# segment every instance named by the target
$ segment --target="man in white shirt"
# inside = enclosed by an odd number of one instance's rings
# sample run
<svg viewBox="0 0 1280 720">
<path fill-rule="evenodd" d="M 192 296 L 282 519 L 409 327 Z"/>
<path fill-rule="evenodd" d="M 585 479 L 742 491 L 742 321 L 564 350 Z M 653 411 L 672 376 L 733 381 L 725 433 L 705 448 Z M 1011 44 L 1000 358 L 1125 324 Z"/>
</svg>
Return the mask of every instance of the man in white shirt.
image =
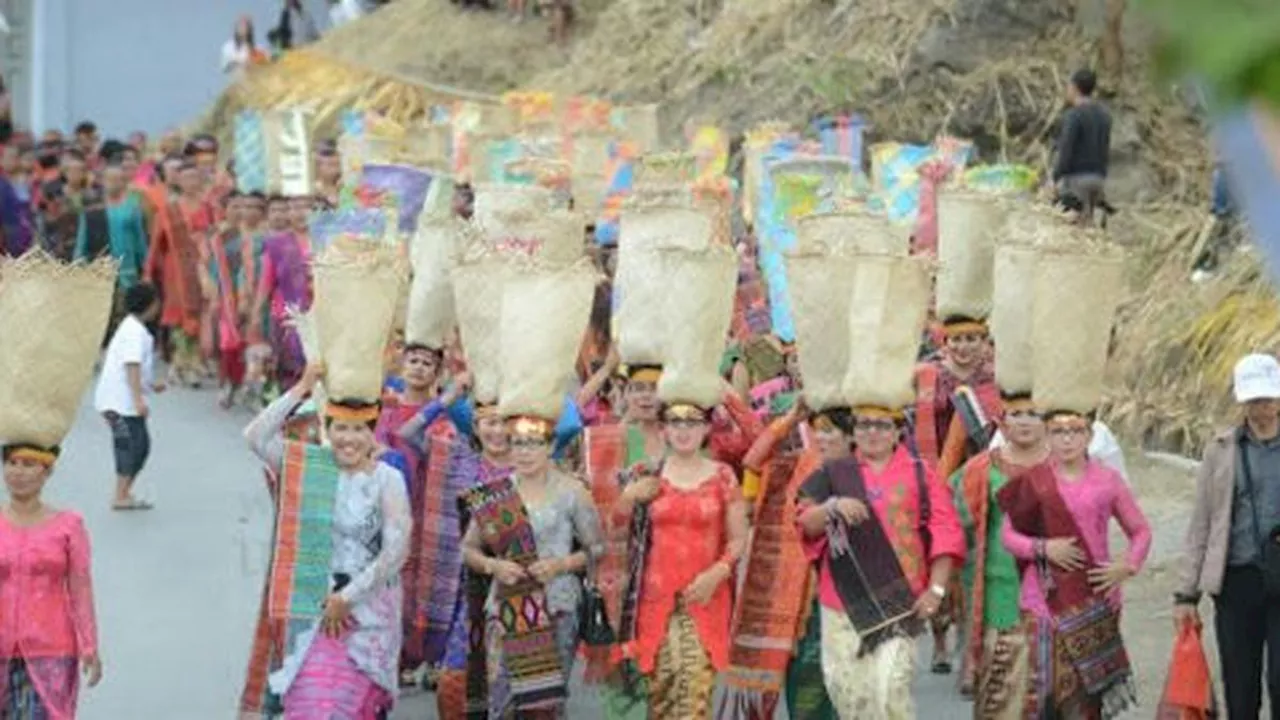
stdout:
<svg viewBox="0 0 1280 720">
<path fill-rule="evenodd" d="M 107 347 L 95 393 L 95 409 L 103 415 L 112 431 L 117 484 L 113 506 L 114 510 L 149 510 L 151 505 L 133 497 L 132 488 L 150 453 L 150 438 L 147 426 L 149 408 L 146 398 L 149 389 L 159 393 L 164 390 L 163 384 L 154 382 L 154 339 L 147 327 L 159 313 L 160 305 L 154 285 L 140 284 L 128 290 L 125 297 L 126 316 L 118 326 Z"/>
</svg>

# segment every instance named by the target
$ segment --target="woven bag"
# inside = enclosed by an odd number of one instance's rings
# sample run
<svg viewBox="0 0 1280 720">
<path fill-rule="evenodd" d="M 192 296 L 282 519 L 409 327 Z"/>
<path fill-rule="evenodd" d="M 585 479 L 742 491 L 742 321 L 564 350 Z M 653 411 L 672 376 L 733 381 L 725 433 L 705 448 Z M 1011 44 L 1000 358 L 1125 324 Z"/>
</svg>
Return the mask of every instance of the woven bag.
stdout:
<svg viewBox="0 0 1280 720">
<path fill-rule="evenodd" d="M 636 160 L 633 172 L 633 187 L 641 187 L 651 185 L 690 185 L 698 178 L 698 163 L 697 156 L 688 152 L 663 152 L 643 155 Z"/>
<path fill-rule="evenodd" d="M 310 313 L 315 325 L 316 339 L 326 370 L 326 381 L 330 395 L 337 399 L 377 400 L 380 396 L 385 378 L 382 360 L 386 346 L 391 337 L 397 311 L 406 285 L 408 270 L 403 257 L 384 246 L 368 245 L 357 249 L 335 244 L 315 257 L 313 263 L 315 297 Z"/>
<path fill-rule="evenodd" d="M 491 256 L 480 261 L 455 268 L 451 275 L 460 338 L 468 369 L 472 377 L 472 392 L 477 403 L 489 404 L 497 402 L 501 377 L 500 355 L 501 343 L 499 330 L 505 285 L 515 272 L 513 263 Z"/>
<path fill-rule="evenodd" d="M 1014 242 L 1040 242 L 1048 236 L 1057 234 L 1057 230 L 1074 224 L 1069 214 L 1047 204 L 1013 199 L 1003 199 L 1006 209 L 1005 220 L 1001 229 L 1002 239 Z"/>
<path fill-rule="evenodd" d="M 541 264 L 562 266 L 575 263 L 585 255 L 585 243 L 582 224 L 578 215 L 566 210 L 555 210 L 535 213 L 530 211 L 500 212 L 494 213 L 480 230 L 487 251 L 496 253 L 502 256 L 536 260 Z"/>
<path fill-rule="evenodd" d="M 499 409 L 504 416 L 525 415 L 553 419 L 559 416 L 587 327 L 598 276 L 589 261 L 584 260 L 568 267 L 523 269 L 504 284 L 501 307 L 499 364 L 501 375 Z"/>
<path fill-rule="evenodd" d="M 998 386 L 1006 393 L 1030 393 L 1033 387 L 1034 373 L 1034 355 L 1032 343 L 1032 301 L 1034 294 L 1038 253 L 1033 243 L 1006 242 L 998 245 L 995 252 L 993 276 L 994 289 L 993 304 L 989 319 L 990 332 L 995 346 L 995 373 Z"/>
<path fill-rule="evenodd" d="M 1095 411 L 1102 397 L 1107 357 L 1116 311 L 1123 292 L 1124 274 L 1124 256 L 1115 249 L 1080 244 L 1073 248 L 1056 247 L 1041 250 L 1036 269 L 1032 313 L 1032 342 L 1034 350 L 1034 378 L 1033 399 L 1041 411 L 1063 410 L 1084 413 Z"/>
<path fill-rule="evenodd" d="M 850 350 L 848 367 L 841 387 L 848 406 L 874 406 L 898 410 L 914 401 L 914 372 L 927 315 L 932 281 L 929 260 L 918 256 L 898 257 L 879 255 L 857 255 L 848 321 Z"/>
<path fill-rule="evenodd" d="M 415 236 L 413 251 L 413 273 L 408 300 L 405 328 L 407 342 L 424 344 L 434 348 L 441 348 L 456 323 L 456 315 L 451 273 L 456 264 L 460 250 L 459 245 L 463 220 L 450 216 L 437 216 L 420 222 Z"/>
<path fill-rule="evenodd" d="M 849 360 L 849 312 L 857 263 L 853 256 L 828 251 L 789 253 L 786 258 L 787 285 L 794 325 L 798 359 L 803 380 L 805 398 L 811 408 L 820 410 L 844 404 L 842 387 Z"/>
<path fill-rule="evenodd" d="M 575 134 L 570 138 L 570 161 L 572 176 L 572 190 L 575 210 L 582 215 L 592 216 L 602 208 L 610 180 L 607 175 L 609 163 L 609 148 L 616 138 L 610 133 L 595 131 L 588 131 Z"/>
<path fill-rule="evenodd" d="M 974 319 L 986 319 L 991 311 L 993 287 L 992 277 L 997 229 L 1003 226 L 1007 205 L 990 194 L 944 189 L 939 194 L 937 201 L 938 242 L 937 313 L 940 318 L 962 316 Z"/>
<path fill-rule="evenodd" d="M 5 350 L 0 355 L 0 438 L 9 443 L 29 443 L 45 447 L 59 446 L 74 423 L 85 390 L 90 382 L 107 325 L 116 284 L 116 263 L 108 258 L 88 264 L 65 264 L 38 250 L 19 257 L 0 260 L 0 337 L 5 338 Z"/>
<path fill-rule="evenodd" d="M 909 230 L 891 223 L 885 215 L 861 208 L 849 208 L 837 212 L 817 213 L 801 218 L 797 225 L 796 252 L 805 253 L 838 252 L 848 254 L 882 254 L 903 256 L 909 253 Z"/>
<path fill-rule="evenodd" d="M 665 305 L 668 325 L 664 350 L 663 374 L 658 386 L 658 395 L 665 402 L 689 402 L 704 407 L 714 407 L 720 403 L 723 393 L 723 381 L 719 372 L 732 315 L 738 270 L 737 257 L 730 248 L 714 244 L 701 252 L 678 249 L 660 250 L 669 281 Z"/>
<path fill-rule="evenodd" d="M 474 218 L 477 225 L 483 228 L 495 222 L 495 217 L 500 214 L 521 212 L 540 213 L 549 211 L 556 206 L 554 193 L 551 189 L 535 185 L 520 185 L 504 183 L 486 183 L 475 183 Z"/>
<path fill-rule="evenodd" d="M 713 217 L 690 206 L 670 205 L 653 205 L 645 208 L 630 208 L 621 215 L 615 281 L 615 301 L 614 314 L 618 336 L 618 348 L 622 361 L 633 364 L 661 364 L 663 360 L 663 344 L 671 321 L 664 306 L 672 283 L 661 250 L 679 248 L 694 251 L 704 250 L 710 246 L 714 230 Z"/>
</svg>

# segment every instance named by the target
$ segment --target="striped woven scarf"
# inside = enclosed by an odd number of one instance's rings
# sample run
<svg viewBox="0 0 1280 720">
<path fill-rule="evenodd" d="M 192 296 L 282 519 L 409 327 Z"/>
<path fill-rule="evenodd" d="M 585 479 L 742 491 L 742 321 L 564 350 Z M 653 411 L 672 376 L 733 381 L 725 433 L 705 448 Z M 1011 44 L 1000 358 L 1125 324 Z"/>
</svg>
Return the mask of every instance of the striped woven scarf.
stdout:
<svg viewBox="0 0 1280 720">
<path fill-rule="evenodd" d="M 421 603 L 415 609 L 415 623 L 425 634 L 427 663 L 438 663 L 445 651 L 458 600 L 462 575 L 461 548 L 462 525 L 458 503 L 462 493 L 474 487 L 480 480 L 482 462 L 463 439 L 450 440 L 440 437 L 430 437 L 420 518 L 422 533 L 416 585 L 419 589 L 417 597 Z"/>
<path fill-rule="evenodd" d="M 277 506 L 276 529 L 268 602 L 269 617 L 279 620 L 314 620 L 319 618 L 332 585 L 331 561 L 333 549 L 332 529 L 334 505 L 340 474 L 331 450 L 321 446 L 293 441 L 287 443 Z"/>
</svg>

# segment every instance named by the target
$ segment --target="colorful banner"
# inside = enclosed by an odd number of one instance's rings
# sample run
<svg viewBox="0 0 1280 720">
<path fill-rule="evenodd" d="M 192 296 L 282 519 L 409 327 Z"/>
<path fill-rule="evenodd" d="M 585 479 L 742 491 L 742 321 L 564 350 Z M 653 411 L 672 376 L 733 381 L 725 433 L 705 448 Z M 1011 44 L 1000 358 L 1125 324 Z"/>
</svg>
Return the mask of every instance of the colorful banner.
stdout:
<svg viewBox="0 0 1280 720">
<path fill-rule="evenodd" d="M 633 186 L 635 163 L 638 153 L 637 147 L 629 141 L 611 143 L 609 151 L 608 167 L 606 171 L 607 187 L 602 210 L 595 227 L 595 240 L 598 245 L 612 247 L 617 246 L 621 208 Z"/>
<path fill-rule="evenodd" d="M 237 190 L 243 193 L 256 192 L 264 193 L 269 192 L 268 145 L 261 113 L 254 111 L 243 111 L 235 116 L 233 132 L 233 160 L 236 177 Z"/>
<path fill-rule="evenodd" d="M 387 194 L 394 197 L 398 213 L 398 231 L 407 238 L 416 232 L 418 219 L 431 184 L 432 177 L 430 173 L 420 169 L 399 165 L 365 164 L 360 177 L 360 188 L 376 194 Z"/>
<path fill-rule="evenodd" d="M 312 244 L 313 252 L 319 252 L 330 246 L 334 241 L 341 237 L 356 238 L 367 241 L 382 241 L 387 237 L 388 215 L 380 208 L 347 207 L 335 210 L 320 211 L 312 213 L 309 223 L 310 240 Z"/>
<path fill-rule="evenodd" d="M 343 177 L 350 181 L 359 177 L 363 158 L 367 155 L 366 130 L 366 113 L 355 109 L 348 109 L 343 112 L 340 119 L 341 129 L 339 140 L 339 148 L 342 166 Z"/>
<path fill-rule="evenodd" d="M 771 324 L 775 335 L 785 341 L 793 341 L 795 336 L 786 282 L 784 253 L 794 246 L 795 238 L 788 225 L 783 219 L 784 210 L 780 205 L 769 168 L 772 164 L 795 157 L 802 146 L 797 136 L 779 138 L 761 154 L 761 171 L 757 179 L 755 228 L 758 244 L 758 265 L 766 283 Z"/>
</svg>

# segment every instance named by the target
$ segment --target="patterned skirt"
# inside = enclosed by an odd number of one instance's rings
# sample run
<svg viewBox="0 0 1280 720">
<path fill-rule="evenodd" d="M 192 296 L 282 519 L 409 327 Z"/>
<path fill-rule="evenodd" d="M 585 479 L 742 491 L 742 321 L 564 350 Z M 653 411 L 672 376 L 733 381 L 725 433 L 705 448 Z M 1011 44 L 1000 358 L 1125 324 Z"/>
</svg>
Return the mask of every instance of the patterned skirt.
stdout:
<svg viewBox="0 0 1280 720">
<path fill-rule="evenodd" d="M 791 720 L 838 720 L 824 684 L 822 667 L 820 605 L 815 596 L 812 609 L 808 616 L 804 633 L 799 641 L 796 653 L 788 667 L 785 685 L 787 716 Z"/>
<path fill-rule="evenodd" d="M 698 636 L 694 621 L 683 608 L 677 608 L 670 616 L 666 637 L 659 650 L 654 671 L 649 681 L 650 718 L 654 720 L 685 720 L 710 717 L 712 712 L 712 699 L 716 681 L 716 672 Z"/>
<path fill-rule="evenodd" d="M 975 686 L 974 717 L 984 720 L 1020 720 L 1024 715 L 1031 676 L 1031 648 L 1026 629 L 1021 626 L 1006 630 L 987 629 L 984 635 L 981 667 L 977 668 L 977 680 Z"/>
<path fill-rule="evenodd" d="M 7 670 L 3 676 L 4 685 L 0 689 L 0 718 L 7 720 L 57 720 L 61 718 L 74 716 L 78 689 L 78 660 L 71 658 L 39 659 L 31 662 L 37 664 L 42 686 L 38 688 L 26 661 L 19 658 L 9 659 Z"/>
<path fill-rule="evenodd" d="M 314 638 L 300 670 L 284 697 L 284 720 L 315 720 L 319 718 L 342 718 L 352 720 L 380 720 L 386 717 L 394 701 L 392 695 L 359 669 L 351 659 L 343 642 L 321 633 Z"/>
<path fill-rule="evenodd" d="M 489 718 L 499 720 L 516 717 L 516 710 L 513 706 L 511 687 L 512 676 L 508 664 L 504 659 L 504 626 L 499 619 L 490 616 L 486 628 L 487 661 L 490 705 Z M 558 613 L 554 616 L 556 649 L 559 655 L 567 687 L 567 678 L 571 676 L 578 645 L 578 619 L 576 613 Z M 521 719 L 528 718 L 565 718 L 565 707 L 562 702 L 555 708 L 521 710 L 518 715 Z"/>
<path fill-rule="evenodd" d="M 913 720 L 916 716 L 911 687 L 914 674 L 915 648 L 911 637 L 895 637 L 885 640 L 872 652 L 860 657 L 861 639 L 845 612 L 821 607 L 822 661 L 824 679 L 829 696 L 841 718 L 864 718 L 880 720 Z"/>
</svg>

